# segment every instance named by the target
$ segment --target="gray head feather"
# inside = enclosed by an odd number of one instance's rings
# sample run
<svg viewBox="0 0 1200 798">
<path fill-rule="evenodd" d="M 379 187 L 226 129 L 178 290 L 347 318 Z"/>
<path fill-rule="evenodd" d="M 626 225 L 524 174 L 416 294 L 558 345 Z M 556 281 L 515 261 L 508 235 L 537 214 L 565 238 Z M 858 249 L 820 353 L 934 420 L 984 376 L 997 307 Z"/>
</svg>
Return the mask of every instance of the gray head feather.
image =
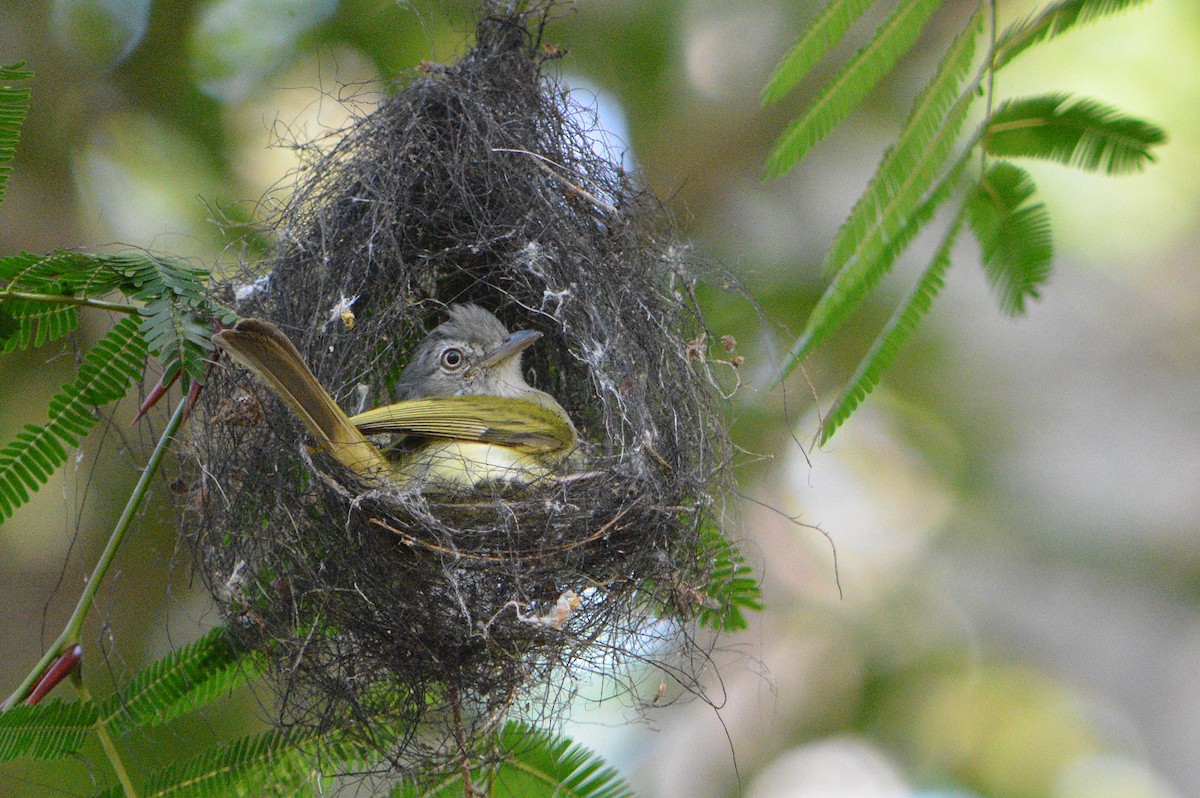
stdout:
<svg viewBox="0 0 1200 798">
<path fill-rule="evenodd" d="M 406 400 L 437 396 L 472 395 L 523 396 L 534 390 L 525 381 L 521 373 L 521 351 L 477 370 L 473 367 L 512 337 L 506 327 L 491 313 L 477 304 L 450 305 L 447 320 L 434 329 L 416 346 L 412 358 L 394 387 L 398 400 Z"/>
</svg>

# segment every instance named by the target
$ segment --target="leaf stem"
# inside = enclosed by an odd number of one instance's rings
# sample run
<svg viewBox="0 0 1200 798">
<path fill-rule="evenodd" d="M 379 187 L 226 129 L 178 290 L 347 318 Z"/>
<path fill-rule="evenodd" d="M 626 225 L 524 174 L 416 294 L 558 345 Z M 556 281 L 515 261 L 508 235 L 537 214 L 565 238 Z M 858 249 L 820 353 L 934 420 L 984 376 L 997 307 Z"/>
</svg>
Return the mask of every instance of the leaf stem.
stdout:
<svg viewBox="0 0 1200 798">
<path fill-rule="evenodd" d="M 989 15 L 990 40 L 986 62 L 986 75 L 985 122 L 991 120 L 994 110 L 994 95 L 997 52 L 997 5 L 996 0 L 987 0 Z M 980 175 L 986 174 L 987 169 L 987 147 L 980 147 Z"/>
<path fill-rule="evenodd" d="M 86 296 L 44 294 L 33 292 L 9 291 L 0 291 L 0 301 L 13 300 L 73 305 L 128 314 L 142 314 L 141 307 L 90 298 Z"/>
<path fill-rule="evenodd" d="M 105 719 L 102 714 L 97 720 L 94 729 L 124 791 L 126 798 L 138 798 L 139 794 L 129 775 L 119 751 L 112 736 L 109 732 Z M 80 671 L 76 670 L 72 676 L 75 688 L 81 700 L 87 702 L 91 702 L 92 698 L 80 675 Z"/>
<path fill-rule="evenodd" d="M 157 472 L 162 459 L 174 434 L 182 424 L 188 404 L 186 397 L 179 404 L 163 431 L 109 539 L 107 544 L 86 584 L 74 611 L 56 641 L 49 647 L 18 688 L 5 702 L 4 706 L 11 706 L 22 700 L 50 663 L 68 646 L 79 642 L 81 629 L 98 590 L 149 489 L 150 484 Z"/>
</svg>

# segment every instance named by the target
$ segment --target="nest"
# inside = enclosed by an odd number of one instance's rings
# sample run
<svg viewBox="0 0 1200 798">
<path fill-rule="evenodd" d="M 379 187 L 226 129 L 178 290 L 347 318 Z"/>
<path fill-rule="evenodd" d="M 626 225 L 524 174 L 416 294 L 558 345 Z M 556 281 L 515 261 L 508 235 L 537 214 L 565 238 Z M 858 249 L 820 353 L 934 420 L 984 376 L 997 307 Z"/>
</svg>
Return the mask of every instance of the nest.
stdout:
<svg viewBox="0 0 1200 798">
<path fill-rule="evenodd" d="M 193 438 L 198 484 L 186 521 L 201 571 L 243 645 L 267 651 L 285 725 L 363 736 L 383 760 L 407 770 L 463 761 L 482 733 L 514 713 L 545 720 L 581 672 L 614 674 L 622 663 L 662 654 L 648 639 L 674 642 L 703 608 L 715 563 L 711 547 L 730 455 L 720 382 L 711 372 L 710 343 L 695 300 L 697 265 L 672 240 L 670 225 L 658 202 L 598 149 L 595 119 L 543 70 L 550 55 L 529 30 L 541 17 L 505 15 L 482 20 L 475 45 L 456 65 L 425 68 L 301 170 L 293 198 L 272 225 L 277 248 L 262 264 L 221 287 L 225 298 L 241 285 L 238 313 L 268 318 L 290 335 L 322 383 L 350 413 L 385 402 L 413 344 L 444 317 L 449 303 L 477 302 L 514 329 L 537 329 L 545 335 L 524 358 L 528 382 L 554 395 L 575 420 L 584 449 L 585 470 L 519 489 L 449 497 L 357 489 L 332 459 L 318 452 L 286 407 L 249 373 L 232 367 L 217 370 L 204 394 Z"/>
</svg>

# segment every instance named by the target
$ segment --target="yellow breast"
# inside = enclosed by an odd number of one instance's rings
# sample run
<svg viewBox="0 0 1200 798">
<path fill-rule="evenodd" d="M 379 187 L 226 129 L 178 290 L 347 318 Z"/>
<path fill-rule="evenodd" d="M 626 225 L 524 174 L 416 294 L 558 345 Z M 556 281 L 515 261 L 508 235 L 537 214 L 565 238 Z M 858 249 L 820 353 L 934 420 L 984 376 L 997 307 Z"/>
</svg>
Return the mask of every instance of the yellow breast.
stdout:
<svg viewBox="0 0 1200 798">
<path fill-rule="evenodd" d="M 548 475 L 549 469 L 535 458 L 512 447 L 471 441 L 447 440 L 431 442 L 409 455 L 398 468 L 405 476 L 416 480 L 423 485 L 423 489 L 467 489 L 487 483 L 528 483 Z"/>
</svg>

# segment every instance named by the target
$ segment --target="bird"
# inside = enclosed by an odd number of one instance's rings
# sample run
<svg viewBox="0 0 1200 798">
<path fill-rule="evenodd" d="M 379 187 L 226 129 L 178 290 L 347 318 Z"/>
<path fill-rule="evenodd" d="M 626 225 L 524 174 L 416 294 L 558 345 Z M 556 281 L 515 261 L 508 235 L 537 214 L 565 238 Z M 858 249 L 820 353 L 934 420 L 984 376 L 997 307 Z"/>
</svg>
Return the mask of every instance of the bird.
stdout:
<svg viewBox="0 0 1200 798">
<path fill-rule="evenodd" d="M 527 484 L 551 475 L 571 461 L 578 447 L 578 433 L 569 415 L 554 397 L 527 384 L 521 368 L 522 353 L 542 336 L 540 332 L 525 329 L 511 333 L 491 312 L 475 304 L 450 305 L 447 318 L 419 342 L 393 389 L 399 400 L 350 417 L 320 384 L 293 343 L 278 327 L 266 320 L 248 317 L 213 335 L 213 342 L 237 363 L 255 373 L 279 395 L 319 443 L 360 480 L 374 487 L 396 487 L 434 493 L 457 493 L 493 483 Z M 368 437 L 385 433 L 401 436 L 399 456 L 392 460 Z"/>
</svg>

